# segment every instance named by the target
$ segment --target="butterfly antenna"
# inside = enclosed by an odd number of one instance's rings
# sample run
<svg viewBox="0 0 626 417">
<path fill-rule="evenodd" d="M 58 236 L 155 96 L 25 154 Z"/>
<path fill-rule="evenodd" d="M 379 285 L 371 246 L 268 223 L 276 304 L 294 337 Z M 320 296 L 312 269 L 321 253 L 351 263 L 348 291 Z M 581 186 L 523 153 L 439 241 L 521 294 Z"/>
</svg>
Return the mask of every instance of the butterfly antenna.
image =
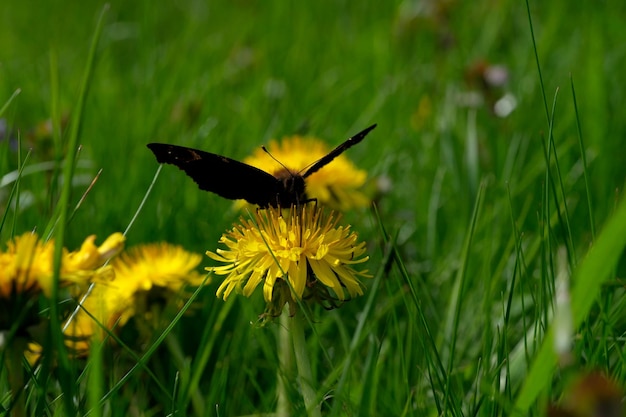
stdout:
<svg viewBox="0 0 626 417">
<path fill-rule="evenodd" d="M 281 166 L 290 174 L 293 176 L 296 175 L 280 161 L 276 158 L 269 152 L 265 146 L 261 146 L 262 150 L 268 155 L 276 162 Z"/>
</svg>

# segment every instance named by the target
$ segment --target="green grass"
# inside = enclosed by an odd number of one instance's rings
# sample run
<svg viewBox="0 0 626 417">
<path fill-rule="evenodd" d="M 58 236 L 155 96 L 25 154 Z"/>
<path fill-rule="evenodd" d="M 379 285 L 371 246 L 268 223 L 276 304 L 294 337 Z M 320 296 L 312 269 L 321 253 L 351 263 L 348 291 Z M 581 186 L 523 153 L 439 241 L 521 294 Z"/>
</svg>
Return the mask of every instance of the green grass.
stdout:
<svg viewBox="0 0 626 417">
<path fill-rule="evenodd" d="M 374 122 L 379 126 L 346 154 L 371 177 L 391 180 L 392 189 L 380 197 L 376 209 L 347 212 L 344 217 L 368 244 L 372 275 L 365 295 L 331 311 L 316 308 L 305 331 L 315 388 L 324 415 L 461 416 L 542 415 L 546 402 L 558 398 L 571 373 L 598 368 L 624 383 L 626 366 L 621 340 L 626 327 L 623 285 L 626 208 L 623 198 L 626 120 L 620 113 L 626 98 L 622 77 L 626 62 L 622 3 L 529 2 L 535 41 L 524 1 L 263 2 L 112 2 L 105 16 L 88 78 L 90 49 L 103 6 L 92 2 L 44 3 L 37 8 L 11 0 L 0 11 L 0 113 L 13 137 L 22 141 L 19 155 L 6 138 L 0 142 L 0 178 L 20 171 L 19 180 L 0 187 L 1 242 L 29 230 L 48 231 L 67 209 L 67 225 L 53 232 L 74 249 L 91 233 L 103 238 L 128 227 L 159 167 L 145 144 L 156 141 L 194 147 L 240 159 L 272 139 L 296 133 L 314 134 L 333 146 Z M 237 296 L 225 303 L 214 295 L 220 279 L 214 278 L 182 315 L 176 316 L 144 345 L 135 344 L 136 328 L 122 328 L 118 341 L 80 362 L 58 357 L 25 376 L 26 415 L 209 415 L 228 416 L 269 414 L 277 409 L 278 323 L 261 327 L 256 320 L 264 307 L 260 290 L 250 299 Z M 238 217 L 230 202 L 201 191 L 177 169 L 166 165 L 128 234 L 128 245 L 158 241 L 174 242 L 200 254 L 215 249 L 220 236 Z M 561 368 L 553 348 L 556 276 L 565 269 L 571 270 L 571 310 L 575 333 L 572 345 L 573 365 Z M 468 92 L 481 89 L 467 80 L 467 70 L 481 60 L 507 67 L 507 85 L 483 94 L 483 105 L 467 106 Z M 495 116 L 486 103 L 506 93 L 514 96 L 518 107 L 505 118 Z M 296 382 L 285 387 L 294 415 L 304 415 L 304 403 Z M 0 368 L 0 407 L 11 407 L 6 368 Z M 34 132 L 47 119 L 61 135 Z M 75 213 L 74 208 L 100 170 L 101 174 Z M 559 248 L 566 248 L 566 267 L 558 267 Z M 76 151 L 72 138 L 81 146 L 75 167 L 69 166 Z"/>
</svg>

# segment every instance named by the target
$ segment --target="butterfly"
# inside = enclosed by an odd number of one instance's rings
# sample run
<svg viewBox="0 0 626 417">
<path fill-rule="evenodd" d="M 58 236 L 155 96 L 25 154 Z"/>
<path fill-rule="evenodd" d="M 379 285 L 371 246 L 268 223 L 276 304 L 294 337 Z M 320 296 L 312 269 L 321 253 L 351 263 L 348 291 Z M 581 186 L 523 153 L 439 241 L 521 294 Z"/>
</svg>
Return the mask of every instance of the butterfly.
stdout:
<svg viewBox="0 0 626 417">
<path fill-rule="evenodd" d="M 285 168 L 274 175 L 252 166 L 227 157 L 191 148 L 161 143 L 151 143 L 146 146 L 154 153 L 158 162 L 175 165 L 182 170 L 197 183 L 200 189 L 214 193 L 224 198 L 235 200 L 242 199 L 261 208 L 274 207 L 288 207 L 312 201 L 307 198 L 305 191 L 305 179 L 322 168 L 346 150 L 362 141 L 368 133 L 376 127 L 375 123 L 348 139 L 326 155 L 315 162 L 302 173 L 294 173 Z"/>
</svg>

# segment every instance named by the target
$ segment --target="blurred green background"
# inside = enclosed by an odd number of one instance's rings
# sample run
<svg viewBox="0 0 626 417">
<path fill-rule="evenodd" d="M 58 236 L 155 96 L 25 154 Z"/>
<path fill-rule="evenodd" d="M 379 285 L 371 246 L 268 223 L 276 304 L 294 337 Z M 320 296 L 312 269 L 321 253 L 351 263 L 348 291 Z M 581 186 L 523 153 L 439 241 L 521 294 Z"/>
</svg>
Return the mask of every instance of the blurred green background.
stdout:
<svg viewBox="0 0 626 417">
<path fill-rule="evenodd" d="M 89 234 L 105 235 L 125 229 L 145 194 L 158 166 L 145 144 L 156 141 L 194 147 L 240 160 L 271 139 L 298 133 L 317 136 L 333 146 L 373 123 L 379 126 L 346 156 L 370 174 L 372 190 L 382 182 L 391 186 L 377 200 L 383 225 L 396 239 L 403 262 L 419 287 L 434 329 L 449 319 L 452 288 L 481 183 L 486 187 L 469 258 L 466 308 L 481 315 L 464 315 L 458 370 L 464 382 L 475 380 L 466 366 L 481 355 L 481 327 L 498 321 L 504 291 L 516 269 L 514 248 L 518 238 L 526 253 L 524 275 L 532 277 L 543 273 L 556 245 L 567 245 L 573 264 L 586 253 L 593 240 L 592 229 L 600 230 L 621 196 L 624 183 L 626 120 L 622 115 L 626 93 L 623 80 L 626 67 L 626 3 L 614 0 L 599 2 L 529 1 L 541 79 L 539 75 L 526 4 L 520 1 L 329 1 L 301 2 L 236 0 L 231 2 L 182 0 L 173 2 L 111 1 L 90 82 L 80 139 L 81 148 L 72 202 L 76 203 L 98 171 L 103 172 L 70 222 L 68 246 L 75 247 Z M 18 168 L 13 139 L 21 135 L 23 152 L 31 150 L 28 165 L 55 161 L 54 147 L 46 125 L 56 104 L 65 118 L 71 118 L 97 19 L 103 5 L 98 2 L 21 2 L 7 0 L 0 9 L 0 103 L 20 88 L 21 92 L 5 111 L 0 156 L 3 177 Z M 231 202 L 201 191 L 181 171 L 166 165 L 128 237 L 129 244 L 165 240 L 201 253 L 214 249 L 219 236 L 238 217 Z M 17 232 L 44 228 L 50 220 L 59 188 L 52 183 L 50 165 L 22 178 L 19 213 L 8 215 Z M 377 271 L 384 252 L 376 218 L 368 209 L 346 213 L 345 218 L 370 245 L 370 270 Z M 397 299 L 391 286 L 379 301 L 382 309 L 371 334 L 400 343 L 384 330 L 390 313 L 399 324 L 416 313 Z M 424 380 L 419 354 L 404 346 L 390 370 L 401 369 L 411 388 Z M 396 392 L 394 384 L 378 409 L 398 415 L 414 393 Z M 260 400 L 246 391 L 239 406 L 231 405 L 223 415 L 261 410 L 272 400 Z M 554 153 L 550 158 L 551 174 L 545 174 L 550 113 L 560 176 L 555 176 Z M 229 323 L 247 324 L 261 305 L 259 298 L 254 306 L 233 317 Z M 330 317 L 353 317 L 363 305 L 356 299 Z M 546 232 L 543 212 L 569 216 Z M 264 347 L 241 349 L 242 363 L 249 364 Z M 227 386 L 239 387 L 256 369 L 229 379 Z M 579 144 L 579 123 L 588 164 L 585 171 Z M 222 304 L 208 293 L 204 312 Z M 11 184 L 0 189 L 0 204 L 4 207 Z M 546 183 L 557 189 L 546 208 Z M 248 328 L 229 343 L 246 343 Z M 433 410 L 430 398 L 415 409 Z M 589 177 L 590 195 L 585 191 L 584 172 Z M 0 241 L 10 238 L 9 228 L 3 229 Z M 520 324 L 512 338 L 527 331 Z M 548 248 L 542 246 L 547 235 L 553 240 Z M 578 118 L 575 111 L 572 84 L 576 92 Z M 513 393 L 523 379 L 512 380 Z M 376 376 L 378 383 L 394 376 Z M 347 334 L 355 322 L 348 319 Z M 193 355 L 193 337 L 187 351 Z"/>
<path fill-rule="evenodd" d="M 543 144 L 548 130 L 525 4 L 511 1 L 458 2 L 457 0 L 388 2 L 218 2 L 184 1 L 155 4 L 148 2 L 113 2 L 108 13 L 89 93 L 81 138 L 84 182 L 102 168 L 100 179 L 73 220 L 71 235 L 78 240 L 91 230 L 106 233 L 125 228 L 147 187 L 157 166 L 144 144 L 159 141 L 195 147 L 241 159 L 272 138 L 298 133 L 314 134 L 333 146 L 372 122 L 380 125 L 371 136 L 347 155 L 374 177 L 384 176 L 392 181 L 393 189 L 381 202 L 382 210 L 410 234 L 416 247 L 432 249 L 451 238 L 446 231 L 467 222 L 479 179 L 488 178 L 499 191 L 511 186 L 513 196 L 527 197 L 529 187 L 540 190 Z M 530 4 L 549 106 L 558 87 L 561 91 L 556 109 L 555 136 L 565 170 L 578 158 L 577 133 L 570 89 L 570 73 L 577 89 L 583 136 L 588 147 L 593 197 L 600 223 L 613 206 L 615 189 L 622 187 L 625 156 L 621 151 L 624 122 L 619 116 L 624 94 L 619 87 L 624 61 L 622 18 L 625 7 L 619 2 L 581 3 L 555 2 Z M 0 94 L 6 99 L 19 87 L 22 92 L 4 115 L 11 133 L 20 132 L 26 147 L 34 149 L 31 161 L 50 161 L 43 138 L 28 139 L 29 132 L 51 117 L 51 55 L 55 57 L 61 114 L 71 116 L 95 23 L 102 5 L 92 2 L 23 4 L 9 1 L 0 12 Z M 200 192 L 179 172 L 168 166 L 129 238 L 132 242 L 167 238 L 199 250 L 214 240 L 233 219 L 229 202 Z M 20 229 L 28 229 L 46 222 L 45 185 L 40 178 L 24 178 L 24 188 L 34 192 L 34 202 L 19 215 Z M 470 74 L 481 63 L 504 66 L 509 82 L 483 95 L 480 74 Z M 510 93 L 518 105 L 508 117 L 496 118 L 490 108 L 504 93 Z M 423 231 L 435 209 L 440 220 L 427 243 Z M 15 165 L 15 156 L 4 151 L 4 162 Z M 468 92 L 479 92 L 478 106 Z M 433 193 L 438 193 L 437 207 L 431 206 Z"/>
</svg>

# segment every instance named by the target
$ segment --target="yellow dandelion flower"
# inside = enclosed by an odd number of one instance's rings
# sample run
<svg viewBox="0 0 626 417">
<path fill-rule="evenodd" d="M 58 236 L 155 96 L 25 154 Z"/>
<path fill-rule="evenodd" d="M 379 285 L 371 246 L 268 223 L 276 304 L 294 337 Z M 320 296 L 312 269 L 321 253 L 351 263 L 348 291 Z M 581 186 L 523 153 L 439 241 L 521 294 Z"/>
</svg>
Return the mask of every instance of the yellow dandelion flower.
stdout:
<svg viewBox="0 0 626 417">
<path fill-rule="evenodd" d="M 142 295 L 154 290 L 176 293 L 185 285 L 199 286 L 203 281 L 203 277 L 193 269 L 201 262 L 201 255 L 188 252 L 181 247 L 164 243 L 143 245 L 133 248 L 114 259 L 110 264 L 115 274 L 115 281 L 98 284 L 83 304 L 83 308 L 88 311 L 102 324 L 110 328 L 119 320 L 119 325 L 123 325 L 134 315 L 143 309 L 137 299 Z M 92 334 L 97 325 L 86 313 L 80 312 L 66 334 L 77 339 L 84 338 Z"/>
<path fill-rule="evenodd" d="M 0 254 L 0 297 L 8 298 L 17 293 L 38 293 L 42 291 L 49 295 L 52 283 L 54 243 L 50 241 L 46 242 L 41 242 L 36 234 L 26 233 L 8 242 L 7 251 Z"/>
<path fill-rule="evenodd" d="M 359 169 L 344 155 L 340 155 L 327 165 L 307 178 L 306 183 L 307 198 L 316 199 L 321 204 L 342 212 L 350 208 L 367 206 L 371 200 L 360 190 L 367 180 L 367 173 Z M 327 154 L 330 150 L 326 145 L 318 139 L 309 137 L 292 136 L 284 138 L 280 144 L 273 140 L 267 148 L 271 155 L 286 166 L 293 173 L 298 173 Z M 285 170 L 276 161 L 260 148 L 251 157 L 245 158 L 244 162 L 275 175 Z"/>
<path fill-rule="evenodd" d="M 107 313 L 108 306 L 106 296 L 108 286 L 113 283 L 98 283 L 82 304 L 82 309 L 73 317 L 64 330 L 65 340 L 66 345 L 70 348 L 72 353 L 77 356 L 83 356 L 87 354 L 89 350 L 91 339 L 97 331 L 101 338 L 105 337 L 105 332 L 101 327 L 113 328 L 115 324 L 115 318 L 111 314 Z"/>
<path fill-rule="evenodd" d="M 26 233 L 16 237 L 7 244 L 8 248 L 6 252 L 0 253 L 0 297 L 6 298 L 15 293 L 42 293 L 48 297 L 51 291 L 53 274 L 54 241 L 50 240 L 46 242 L 41 241 L 35 233 Z M 123 236 L 119 234 L 114 234 L 106 240 L 102 246 L 98 247 L 94 246 L 95 236 L 91 236 L 86 239 L 79 251 L 69 253 L 64 248 L 62 256 L 60 284 L 65 285 L 72 283 L 83 284 L 95 276 L 104 273 L 99 268 L 123 246 Z"/>
<path fill-rule="evenodd" d="M 94 269 L 100 267 L 107 261 L 119 253 L 124 248 L 125 236 L 121 233 L 117 232 L 108 237 L 103 244 L 98 247 L 94 244 L 96 237 L 94 234 L 86 238 L 79 251 L 70 253 L 64 266 L 68 270 L 81 270 Z"/>
<path fill-rule="evenodd" d="M 0 329 L 15 329 L 18 336 L 29 340 L 32 332 L 44 317 L 40 313 L 39 304 L 40 296 L 49 297 L 52 290 L 55 243 L 51 241 L 42 241 L 35 233 L 26 233 L 8 242 L 6 251 L 0 253 Z M 113 234 L 100 248 L 95 245 L 95 236 L 88 237 L 79 251 L 69 252 L 64 248 L 61 257 L 61 267 L 59 281 L 60 287 L 70 287 L 64 296 L 73 294 L 93 280 L 112 277 L 112 269 L 101 266 L 122 247 L 123 241 L 121 234 Z"/>
<path fill-rule="evenodd" d="M 31 367 L 36 365 L 43 353 L 43 348 L 40 344 L 33 342 L 28 342 L 26 350 L 24 352 L 24 357 Z"/>
<path fill-rule="evenodd" d="M 331 290 L 337 300 L 341 300 L 363 294 L 363 289 L 358 277 L 369 277 L 366 271 L 356 271 L 353 266 L 367 261 L 364 242 L 358 243 L 356 233 L 352 232 L 349 226 L 338 226 L 338 218 L 332 213 L 326 216 L 320 207 L 303 206 L 285 212 L 284 217 L 278 209 L 257 210 L 251 220 L 241 219 L 241 223 L 223 235 L 219 242 L 227 248 L 207 253 L 209 257 L 225 265 L 205 268 L 215 274 L 227 276 L 217 290 L 217 296 L 227 299 L 234 289 L 247 297 L 262 282 L 264 298 L 269 303 L 278 303 L 276 311 L 280 311 L 285 301 L 326 294 Z"/>
</svg>

